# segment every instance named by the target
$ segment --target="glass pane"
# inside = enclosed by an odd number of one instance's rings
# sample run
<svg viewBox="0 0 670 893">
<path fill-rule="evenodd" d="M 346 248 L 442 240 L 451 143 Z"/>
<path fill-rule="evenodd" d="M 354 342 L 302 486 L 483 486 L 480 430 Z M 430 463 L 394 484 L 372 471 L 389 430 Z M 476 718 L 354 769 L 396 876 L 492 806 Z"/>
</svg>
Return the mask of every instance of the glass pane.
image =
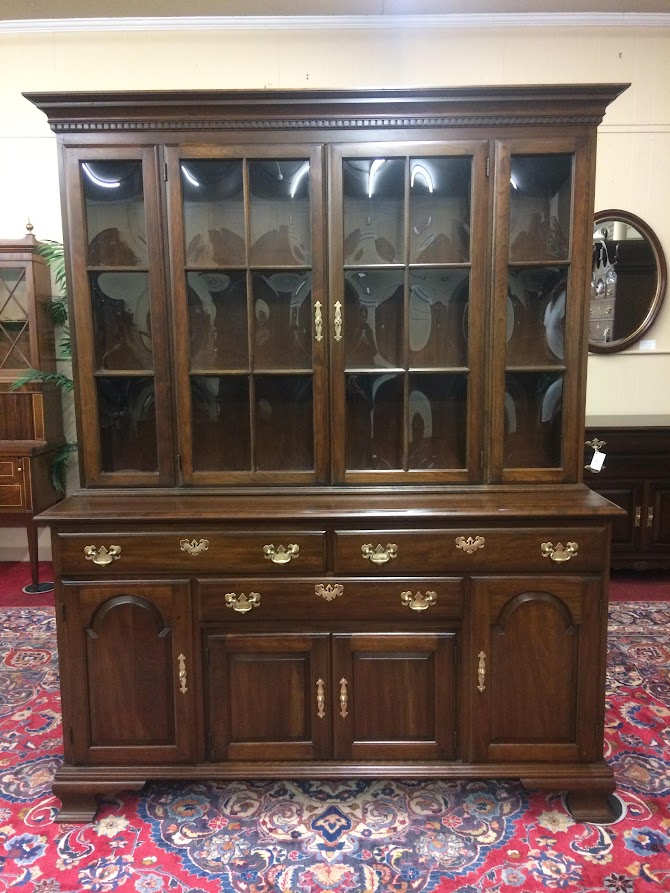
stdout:
<svg viewBox="0 0 670 893">
<path fill-rule="evenodd" d="M 345 338 L 345 360 L 347 368 L 396 367 L 403 365 L 403 345 L 404 275 L 402 271 L 349 271 L 345 273 L 345 301 L 344 316 Z"/>
<path fill-rule="evenodd" d="M 251 224 L 251 264 L 256 265 L 283 266 L 305 266 L 311 263 L 309 180 L 309 162 L 304 160 L 255 160 L 249 162 L 250 216 Z"/>
<path fill-rule="evenodd" d="M 227 470 L 232 471 L 251 470 L 251 446 L 249 400 L 249 381 L 247 376 L 191 376 L 193 466 L 195 471 L 212 471 Z"/>
<path fill-rule="evenodd" d="M 100 377 L 96 378 L 100 432 L 102 472 L 131 471 L 157 472 L 157 447 L 154 382 L 152 377 Z"/>
<path fill-rule="evenodd" d="M 88 239 L 88 257 L 87 262 L 89 266 L 147 266 L 146 230 L 141 161 L 124 161 L 82 162 L 81 166 Z"/>
<path fill-rule="evenodd" d="M 539 373 L 508 373 L 506 374 L 505 413 L 504 465 L 508 468 L 521 467 L 561 467 L 561 431 L 563 376 L 559 374 Z"/>
<path fill-rule="evenodd" d="M 554 363 L 561 364 L 564 357 L 564 331 L 567 285 L 567 269 L 542 267 L 538 268 L 511 268 L 509 272 L 508 285 L 506 334 L 507 344 L 507 365 L 525 365 Z"/>
<path fill-rule="evenodd" d="M 346 466 L 350 469 L 403 469 L 403 375 L 354 373 L 346 375 Z"/>
<path fill-rule="evenodd" d="M 257 470 L 310 470 L 314 469 L 313 434 L 312 377 L 305 375 L 286 375 L 282 376 L 259 376 L 255 378 L 255 457 Z"/>
<path fill-rule="evenodd" d="M 372 159 L 343 159 L 344 221 L 344 263 L 359 265 L 393 263 L 403 263 L 405 259 L 404 236 L 405 160 L 401 158 L 391 159 L 376 158 Z"/>
<path fill-rule="evenodd" d="M 469 261 L 470 244 L 471 157 L 451 157 L 447 158 L 415 158 L 410 160 L 410 262 L 435 264 L 442 263 L 460 263 Z"/>
<path fill-rule="evenodd" d="M 467 374 L 412 374 L 409 378 L 408 426 L 409 430 L 409 467 L 413 469 L 450 468 L 466 468 L 467 392 Z"/>
<path fill-rule="evenodd" d="M 248 370 L 249 365 L 248 348 L 248 338 L 246 273 L 242 272 L 189 272 L 187 276 L 187 285 L 190 355 L 190 370 Z"/>
<path fill-rule="evenodd" d="M 310 369 L 312 365 L 312 330 L 311 273 L 275 272 L 266 274 L 254 273 L 252 277 L 254 363 L 255 369 Z"/>
<path fill-rule="evenodd" d="M 101 273 L 89 273 L 94 332 L 95 360 L 97 369 L 120 370 L 151 369 L 153 364 L 151 336 L 151 323 L 148 275 L 142 272 L 105 272 Z"/>
<path fill-rule="evenodd" d="M 184 159 L 180 165 L 182 192 L 186 264 L 190 266 L 208 267 L 244 265 L 246 260 L 243 178 L 242 160 L 202 160 Z"/>
<path fill-rule="evenodd" d="M 510 192 L 510 261 L 539 261 L 567 259 L 569 250 L 572 190 L 573 155 L 520 155 L 512 157 Z"/>
<path fill-rule="evenodd" d="M 410 367 L 466 366 L 468 362 L 468 345 L 467 341 L 469 296 L 469 270 L 411 270 L 410 274 L 409 329 Z"/>
<path fill-rule="evenodd" d="M 30 346 L 28 316 L 28 292 L 24 267 L 0 269 L 0 368 L 24 369 L 30 366 Z"/>
</svg>

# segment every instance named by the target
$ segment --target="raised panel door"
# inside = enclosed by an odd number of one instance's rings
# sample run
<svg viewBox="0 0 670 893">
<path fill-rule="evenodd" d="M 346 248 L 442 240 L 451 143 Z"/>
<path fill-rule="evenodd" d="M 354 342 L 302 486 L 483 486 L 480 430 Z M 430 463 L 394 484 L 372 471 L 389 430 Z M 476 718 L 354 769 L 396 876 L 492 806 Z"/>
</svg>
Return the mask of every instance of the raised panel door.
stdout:
<svg viewBox="0 0 670 893">
<path fill-rule="evenodd" d="M 647 492 L 646 499 L 646 516 L 643 522 L 646 526 L 646 544 L 649 549 L 661 551 L 666 553 L 670 547 L 670 480 L 652 480 L 647 483 L 646 488 Z"/>
</svg>

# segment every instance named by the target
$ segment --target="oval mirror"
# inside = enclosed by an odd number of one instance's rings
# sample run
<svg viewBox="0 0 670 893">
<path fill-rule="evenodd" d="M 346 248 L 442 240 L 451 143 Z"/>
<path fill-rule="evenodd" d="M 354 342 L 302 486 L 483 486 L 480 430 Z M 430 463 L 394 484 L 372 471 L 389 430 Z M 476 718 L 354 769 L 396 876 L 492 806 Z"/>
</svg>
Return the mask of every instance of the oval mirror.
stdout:
<svg viewBox="0 0 670 893">
<path fill-rule="evenodd" d="M 665 295 L 667 272 L 664 254 L 657 237 L 651 228 L 637 216 L 625 211 L 610 209 L 596 213 L 594 219 L 590 316 L 589 350 L 593 352 L 614 352 L 629 346 L 641 338 L 655 320 Z"/>
</svg>

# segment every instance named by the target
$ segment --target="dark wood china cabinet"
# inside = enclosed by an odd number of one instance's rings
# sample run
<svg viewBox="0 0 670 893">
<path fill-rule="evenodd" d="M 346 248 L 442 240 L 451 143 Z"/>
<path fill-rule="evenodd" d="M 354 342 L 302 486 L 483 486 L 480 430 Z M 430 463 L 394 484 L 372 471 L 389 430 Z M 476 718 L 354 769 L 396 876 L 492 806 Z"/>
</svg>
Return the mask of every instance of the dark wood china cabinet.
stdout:
<svg viewBox="0 0 670 893">
<path fill-rule="evenodd" d="M 623 85 L 566 86 L 362 91 L 262 91 L 29 95 L 58 134 L 72 299 L 82 488 L 44 516 L 53 530 L 63 702 L 65 761 L 54 782 L 63 821 L 90 819 L 99 793 L 142 786 L 148 778 L 405 776 L 520 778 L 529 787 L 564 790 L 576 818 L 609 818 L 613 775 L 602 756 L 610 524 L 620 510 L 582 484 L 586 358 L 596 127 Z"/>
</svg>

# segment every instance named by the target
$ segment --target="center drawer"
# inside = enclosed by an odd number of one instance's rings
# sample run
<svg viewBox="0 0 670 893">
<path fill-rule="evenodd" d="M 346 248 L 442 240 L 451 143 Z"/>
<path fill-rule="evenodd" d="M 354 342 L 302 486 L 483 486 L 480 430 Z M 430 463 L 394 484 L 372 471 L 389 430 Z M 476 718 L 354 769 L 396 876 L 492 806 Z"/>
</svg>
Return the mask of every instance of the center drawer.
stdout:
<svg viewBox="0 0 670 893">
<path fill-rule="evenodd" d="M 196 574 L 203 572 L 228 573 L 314 573 L 325 569 L 326 551 L 324 530 L 277 530 L 216 532 L 198 531 L 144 533 L 140 532 L 62 533 L 57 536 L 57 546 L 65 574 L 181 573 Z"/>
<path fill-rule="evenodd" d="M 355 621 L 384 621 L 401 620 L 409 624 L 427 620 L 458 620 L 462 614 L 462 578 L 436 578 L 381 580 L 348 577 L 313 579 L 295 578 L 279 580 L 252 578 L 198 580 L 197 587 L 200 620 L 204 622 L 239 622 L 296 620 L 309 622 L 338 620 Z"/>
</svg>

